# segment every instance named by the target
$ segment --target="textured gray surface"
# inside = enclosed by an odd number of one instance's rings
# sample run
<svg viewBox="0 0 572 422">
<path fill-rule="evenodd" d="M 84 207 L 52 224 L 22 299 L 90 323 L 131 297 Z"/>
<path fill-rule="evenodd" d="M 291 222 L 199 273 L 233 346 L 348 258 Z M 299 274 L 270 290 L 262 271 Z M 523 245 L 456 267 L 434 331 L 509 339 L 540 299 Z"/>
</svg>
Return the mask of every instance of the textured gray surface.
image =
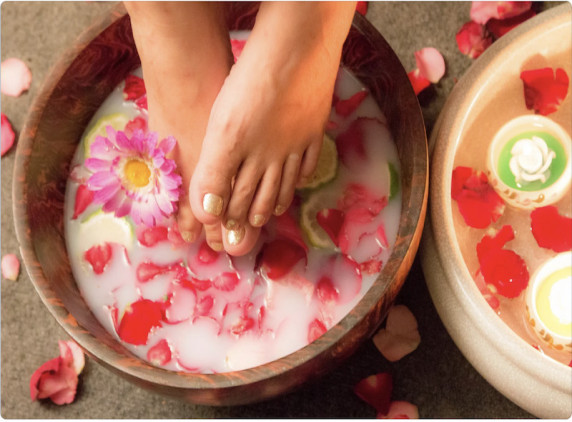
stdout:
<svg viewBox="0 0 572 422">
<path fill-rule="evenodd" d="M 24 271 L 16 282 L 1 280 L 1 417 L 6 418 L 102 418 L 374 418 L 376 412 L 353 395 L 352 388 L 361 379 L 374 373 L 388 371 L 394 376 L 393 400 L 406 400 L 418 405 L 421 418 L 526 418 L 530 415 L 503 397 L 476 372 L 461 354 L 445 330 L 431 302 L 418 261 L 416 261 L 397 301 L 407 305 L 417 317 L 422 340 L 418 350 L 396 363 L 386 362 L 369 340 L 342 366 L 316 382 L 304 386 L 290 394 L 267 402 L 246 406 L 213 408 L 185 403 L 137 388 L 89 359 L 81 376 L 76 402 L 65 406 L 57 406 L 47 402 L 30 402 L 28 385 L 31 374 L 42 363 L 58 354 L 57 340 L 68 338 L 43 305 Z M 15 2 L 1 4 L 1 58 L 16 57 L 23 59 L 32 69 L 33 79 L 30 91 L 19 98 L 2 96 L 2 110 L 10 119 L 16 131 L 22 130 L 28 109 L 44 78 L 59 55 L 96 16 L 110 7 L 110 3 L 86 2 Z M 382 2 L 370 4 L 367 16 L 393 47 L 407 71 L 415 67 L 413 52 L 429 45 L 438 48 L 447 62 L 447 73 L 441 82 L 420 96 L 428 133 L 453 86 L 471 64 L 471 60 L 460 54 L 455 43 L 455 33 L 469 17 L 470 2 L 445 3 Z M 11 150 L 1 161 L 2 186 L 1 253 L 18 252 L 11 207 L 11 189 L 15 150 Z"/>
</svg>

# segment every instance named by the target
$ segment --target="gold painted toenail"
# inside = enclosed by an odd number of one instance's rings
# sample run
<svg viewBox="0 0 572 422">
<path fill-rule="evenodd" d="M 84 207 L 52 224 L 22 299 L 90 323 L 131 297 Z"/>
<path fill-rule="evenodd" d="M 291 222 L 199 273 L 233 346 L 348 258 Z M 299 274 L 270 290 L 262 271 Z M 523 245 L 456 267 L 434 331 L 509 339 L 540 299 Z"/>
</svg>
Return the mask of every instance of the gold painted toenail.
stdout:
<svg viewBox="0 0 572 422">
<path fill-rule="evenodd" d="M 220 196 L 210 193 L 206 193 L 203 198 L 203 207 L 204 211 L 212 215 L 216 216 L 220 216 L 222 212 L 223 204 L 223 200 Z"/>
<path fill-rule="evenodd" d="M 286 211 L 286 208 L 282 205 L 278 205 L 275 207 L 274 214 L 278 216 L 282 214 Z"/>
<path fill-rule="evenodd" d="M 235 246 L 239 244 L 242 240 L 244 237 L 245 233 L 245 229 L 244 227 L 240 227 L 235 230 L 232 230 L 228 231 L 227 235 L 227 239 L 229 244 Z"/>
<path fill-rule="evenodd" d="M 195 238 L 196 237 L 194 233 L 189 231 L 183 231 L 179 234 L 181 234 L 181 236 L 185 242 L 190 243 L 194 242 Z"/>
<path fill-rule="evenodd" d="M 265 220 L 264 216 L 260 214 L 256 214 L 253 218 L 252 225 L 256 227 L 259 227 L 263 225 Z"/>
<path fill-rule="evenodd" d="M 210 248 L 216 251 L 222 251 L 223 249 L 223 244 L 220 242 L 213 242 L 209 243 Z"/>
<path fill-rule="evenodd" d="M 228 230 L 234 230 L 238 225 L 237 221 L 233 219 L 230 219 L 226 221 L 225 228 Z"/>
</svg>

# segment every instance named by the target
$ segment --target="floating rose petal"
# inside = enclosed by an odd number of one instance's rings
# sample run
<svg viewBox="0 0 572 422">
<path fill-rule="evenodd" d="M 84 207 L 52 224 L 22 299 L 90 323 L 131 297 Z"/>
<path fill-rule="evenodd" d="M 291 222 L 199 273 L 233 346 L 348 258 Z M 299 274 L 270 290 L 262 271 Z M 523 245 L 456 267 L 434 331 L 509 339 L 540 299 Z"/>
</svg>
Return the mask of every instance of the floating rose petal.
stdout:
<svg viewBox="0 0 572 422">
<path fill-rule="evenodd" d="M 77 219 L 86 209 L 93 201 L 93 197 L 94 195 L 92 191 L 88 189 L 88 187 L 84 184 L 80 184 L 77 189 L 76 194 L 74 205 L 74 211 L 72 219 Z"/>
<path fill-rule="evenodd" d="M 169 228 L 164 226 L 157 226 L 153 227 L 148 227 L 138 228 L 137 238 L 140 244 L 146 247 L 152 247 L 161 242 L 167 241 L 169 237 Z"/>
<path fill-rule="evenodd" d="M 300 228 L 296 221 L 288 211 L 279 216 L 275 216 L 274 219 L 276 223 L 276 238 L 284 238 L 290 240 L 294 242 L 299 246 L 306 252 L 308 252 L 308 247 L 305 242 Z"/>
<path fill-rule="evenodd" d="M 351 123 L 347 130 L 336 137 L 336 145 L 340 159 L 344 165 L 349 166 L 353 157 L 356 157 L 360 159 L 366 159 L 366 154 L 364 140 L 363 122 L 365 118 L 358 118 Z"/>
<path fill-rule="evenodd" d="M 84 258 L 91 266 L 95 274 L 99 275 L 103 273 L 107 265 L 111 259 L 113 251 L 111 246 L 109 243 L 105 243 L 102 245 L 96 245 L 87 250 L 84 254 Z"/>
<path fill-rule="evenodd" d="M 439 51 L 432 47 L 426 47 L 414 53 L 417 67 L 419 70 L 421 75 L 428 79 L 431 83 L 438 83 L 445 73 L 445 62 L 443 57 Z"/>
<path fill-rule="evenodd" d="M 419 69 L 416 69 L 408 73 L 408 77 L 415 93 L 417 95 L 425 89 L 429 87 L 431 83 L 426 77 L 422 75 Z"/>
<path fill-rule="evenodd" d="M 551 67 L 536 69 L 522 71 L 520 77 L 523 81 L 525 102 L 527 109 L 534 110 L 536 114 L 547 115 L 556 111 L 567 95 L 569 83 L 569 79 L 567 74 L 564 69 L 559 68 L 554 71 Z"/>
<path fill-rule="evenodd" d="M 142 130 L 145 134 L 148 130 L 148 124 L 147 119 L 144 118 L 144 117 L 138 116 L 128 122 L 125 127 L 125 132 L 127 136 L 131 137 L 137 130 Z"/>
<path fill-rule="evenodd" d="M 316 218 L 318 223 L 324 230 L 328 235 L 336 246 L 339 246 L 339 234 L 345 219 L 345 214 L 343 211 L 336 209 L 323 209 L 317 213 Z"/>
<path fill-rule="evenodd" d="M 222 291 L 231 291 L 235 289 L 238 284 L 239 284 L 240 280 L 237 274 L 233 272 L 224 272 L 219 275 L 214 279 L 212 283 L 215 288 Z"/>
<path fill-rule="evenodd" d="M 1 63 L 0 68 L 0 89 L 3 94 L 10 96 L 16 97 L 20 96 L 23 92 L 28 90 L 31 84 L 32 76 L 29 68 L 22 60 L 15 58 L 8 58 Z"/>
<path fill-rule="evenodd" d="M 267 276 L 273 280 L 279 279 L 290 272 L 294 266 L 301 260 L 307 260 L 306 251 L 295 242 L 288 239 L 277 239 L 264 245 L 261 254 L 261 266 L 265 271 Z"/>
<path fill-rule="evenodd" d="M 18 258 L 15 254 L 7 254 L 2 257 L 1 264 L 1 269 L 3 277 L 6 279 L 14 281 L 18 278 L 20 270 L 20 262 Z"/>
<path fill-rule="evenodd" d="M 500 19 L 510 18 L 521 14 L 531 9 L 532 1 L 473 1 L 471 7 L 470 15 L 471 20 L 479 24 L 486 24 L 491 18 Z"/>
<path fill-rule="evenodd" d="M 136 272 L 137 280 L 142 283 L 148 282 L 157 276 L 163 274 L 170 273 L 174 273 L 176 279 L 182 278 L 187 275 L 185 269 L 177 263 L 166 265 L 158 265 L 154 263 L 150 262 L 143 262 L 138 265 Z"/>
<path fill-rule="evenodd" d="M 460 52 L 474 59 L 478 57 L 491 45 L 493 41 L 491 36 L 488 32 L 485 27 L 477 23 L 471 21 L 464 24 L 458 32 L 457 31 L 456 38 L 457 44 Z"/>
<path fill-rule="evenodd" d="M 492 18 L 487 21 L 486 26 L 487 30 L 491 32 L 496 38 L 499 38 L 525 21 L 535 16 L 536 12 L 532 9 L 530 9 L 525 12 L 520 14 L 520 15 L 509 18 L 501 19 Z"/>
<path fill-rule="evenodd" d="M 477 244 L 477 255 L 482 273 L 486 283 L 494 286 L 499 294 L 506 297 L 511 298 L 517 297 L 527 286 L 529 281 L 529 274 L 525 261 L 517 254 L 511 250 L 503 249 L 504 245 L 510 240 L 514 239 L 514 233 L 510 225 L 505 225 L 497 232 L 492 235 L 485 235 L 481 241 Z"/>
<path fill-rule="evenodd" d="M 149 349 L 147 353 L 147 360 L 153 364 L 159 366 L 165 365 L 171 361 L 172 355 L 171 349 L 166 339 L 162 339 Z"/>
<path fill-rule="evenodd" d="M 1 113 L 1 135 L 0 156 L 4 156 L 5 153 L 13 146 L 15 138 L 15 133 L 10 122 L 4 113 Z"/>
<path fill-rule="evenodd" d="M 307 339 L 308 343 L 311 343 L 321 336 L 328 330 L 322 321 L 318 319 L 314 319 L 309 325 Z"/>
<path fill-rule="evenodd" d="M 353 113 L 359 106 L 368 95 L 368 91 L 362 90 L 356 93 L 349 98 L 344 100 L 338 100 L 335 105 L 335 110 L 337 114 L 343 117 L 346 117 Z"/>
<path fill-rule="evenodd" d="M 147 109 L 147 98 L 145 85 L 143 79 L 135 75 L 131 74 L 126 77 L 125 82 L 125 86 L 123 91 L 125 100 L 134 101 L 136 105 L 140 108 Z"/>
<path fill-rule="evenodd" d="M 479 228 L 486 228 L 493 222 L 497 221 L 503 213 L 505 208 L 505 203 L 488 182 L 487 175 L 480 171 L 476 171 L 471 168 L 462 166 L 458 166 L 453 171 L 452 177 L 451 196 L 458 204 L 459 210 L 465 221 L 470 227 Z"/>
<path fill-rule="evenodd" d="M 30 380 L 30 396 L 32 400 L 48 398 L 56 404 L 60 405 L 72 403 L 76 395 L 78 380 L 78 375 L 83 369 L 85 360 L 83 352 L 76 343 L 71 341 L 59 341 L 60 355 L 56 358 L 52 359 L 42 365 L 35 371 Z"/>
<path fill-rule="evenodd" d="M 373 338 L 374 344 L 384 357 L 391 362 L 395 362 L 413 351 L 417 348 L 421 341 L 416 318 L 406 306 L 402 305 L 395 305 L 390 308 L 387 318 L 385 328 L 381 329 Z"/>
<path fill-rule="evenodd" d="M 387 414 L 378 413 L 377 418 L 380 419 L 419 419 L 419 414 L 418 407 L 415 405 L 405 401 L 392 401 L 389 406 L 389 410 Z"/>
<path fill-rule="evenodd" d="M 357 396 L 375 408 L 377 412 L 384 415 L 389 413 L 390 402 L 393 386 L 393 382 L 391 374 L 387 373 L 377 373 L 379 374 L 372 375 L 362 380 L 354 386 L 354 391 Z"/>
<path fill-rule="evenodd" d="M 235 63 L 238 60 L 246 44 L 247 40 L 243 40 L 231 39 L 231 47 Z"/>
<path fill-rule="evenodd" d="M 367 12 L 368 8 L 368 2 L 366 1 L 357 1 L 356 6 L 356 11 L 362 15 L 365 16 Z"/>
<path fill-rule="evenodd" d="M 558 209 L 554 206 L 545 206 L 531 211 L 531 231 L 539 246 L 545 248 L 553 250 L 556 252 L 564 252 L 572 249 L 572 218 L 563 216 L 558 213 Z"/>
<path fill-rule="evenodd" d="M 163 310 L 164 304 L 145 299 L 141 299 L 127 306 L 117 329 L 117 333 L 122 340 L 130 344 L 137 345 L 146 345 L 148 337 L 152 329 L 161 325 L 161 321 L 163 317 Z"/>
</svg>

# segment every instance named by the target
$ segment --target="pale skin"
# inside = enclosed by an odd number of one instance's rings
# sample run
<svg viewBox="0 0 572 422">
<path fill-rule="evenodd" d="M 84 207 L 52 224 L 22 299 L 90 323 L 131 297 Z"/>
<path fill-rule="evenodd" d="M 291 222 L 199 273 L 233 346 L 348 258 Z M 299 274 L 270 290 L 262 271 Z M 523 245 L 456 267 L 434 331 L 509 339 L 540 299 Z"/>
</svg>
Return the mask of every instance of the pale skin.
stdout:
<svg viewBox="0 0 572 422">
<path fill-rule="evenodd" d="M 183 179 L 183 191 L 188 194 L 180 199 L 177 220 L 184 239 L 190 242 L 197 240 L 204 225 L 207 242 L 215 250 L 224 250 L 233 256 L 247 254 L 256 243 L 261 228 L 271 216 L 283 213 L 291 203 L 295 190 L 315 169 L 329 112 L 342 46 L 349 30 L 356 2 L 263 2 L 258 12 L 255 25 L 238 62 L 233 65 L 224 3 L 168 2 L 125 2 L 131 18 L 136 45 L 141 58 L 148 98 L 150 128 L 163 136 L 172 135 L 179 141 L 173 155 Z"/>
</svg>

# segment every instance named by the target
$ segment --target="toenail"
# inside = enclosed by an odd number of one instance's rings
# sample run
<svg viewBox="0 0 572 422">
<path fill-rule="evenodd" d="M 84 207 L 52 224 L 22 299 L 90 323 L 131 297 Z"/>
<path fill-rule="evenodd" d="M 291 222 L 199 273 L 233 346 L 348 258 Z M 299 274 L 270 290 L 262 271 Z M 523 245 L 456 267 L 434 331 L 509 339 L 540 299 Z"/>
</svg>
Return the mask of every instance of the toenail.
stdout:
<svg viewBox="0 0 572 422">
<path fill-rule="evenodd" d="M 225 228 L 228 230 L 234 230 L 238 225 L 237 221 L 233 219 L 228 219 L 225 224 Z"/>
<path fill-rule="evenodd" d="M 185 242 L 190 243 L 194 242 L 195 238 L 196 237 L 194 233 L 189 231 L 183 231 L 179 234 L 181 234 L 181 236 Z"/>
<path fill-rule="evenodd" d="M 285 207 L 282 205 L 278 205 L 275 207 L 274 214 L 278 216 L 282 214 L 286 211 L 286 207 Z"/>
<path fill-rule="evenodd" d="M 210 242 L 209 245 L 211 248 L 212 249 L 216 251 L 222 251 L 223 249 L 223 244 L 220 242 Z"/>
<path fill-rule="evenodd" d="M 256 227 L 259 227 L 263 225 L 265 220 L 264 216 L 260 214 L 255 214 L 252 221 L 252 225 Z"/>
<path fill-rule="evenodd" d="M 228 231 L 227 235 L 227 239 L 229 244 L 235 246 L 239 244 L 242 240 L 244 237 L 245 233 L 245 229 L 244 227 L 240 227 L 235 230 L 232 230 Z"/>
<path fill-rule="evenodd" d="M 223 200 L 220 196 L 210 193 L 206 193 L 203 198 L 203 207 L 204 211 L 212 215 L 216 216 L 220 216 L 222 212 L 223 204 Z"/>
</svg>

